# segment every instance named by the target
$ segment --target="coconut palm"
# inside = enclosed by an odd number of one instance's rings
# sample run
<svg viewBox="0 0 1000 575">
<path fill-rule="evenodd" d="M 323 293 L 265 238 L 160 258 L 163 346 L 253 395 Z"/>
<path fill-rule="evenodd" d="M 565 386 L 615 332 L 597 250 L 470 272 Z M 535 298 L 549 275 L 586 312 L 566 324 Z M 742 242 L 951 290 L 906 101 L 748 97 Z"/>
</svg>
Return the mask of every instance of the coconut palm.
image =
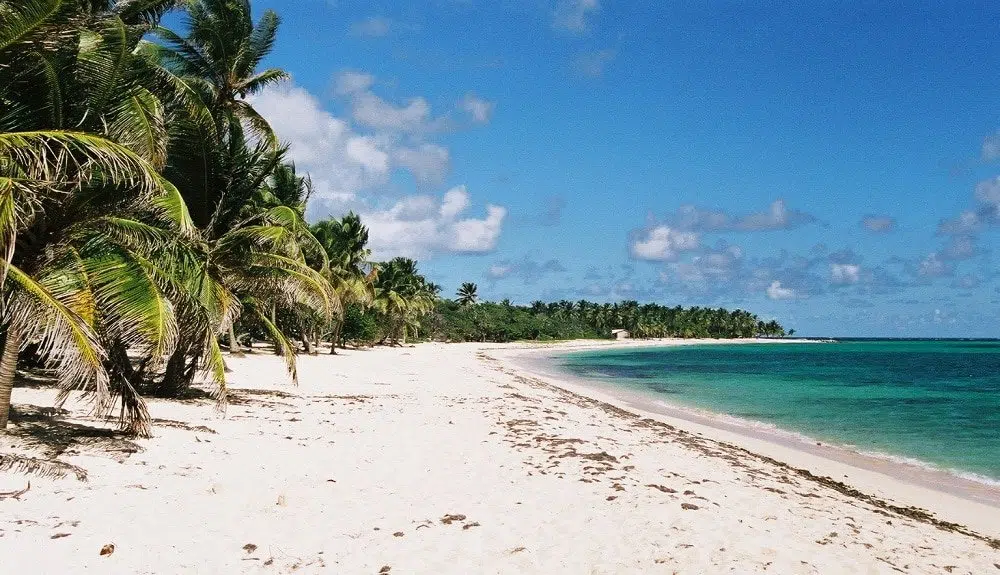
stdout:
<svg viewBox="0 0 1000 575">
<path fill-rule="evenodd" d="M 457 300 L 462 306 L 475 304 L 478 298 L 477 292 L 478 286 L 474 283 L 466 282 L 461 284 L 460 288 L 456 292 Z"/>
<path fill-rule="evenodd" d="M 329 218 L 312 225 L 311 230 L 324 249 L 329 259 L 329 269 L 328 278 L 339 296 L 343 305 L 353 304 L 364 307 L 371 304 L 375 296 L 374 283 L 376 273 L 369 261 L 371 250 L 367 247 L 369 234 L 367 228 L 362 224 L 359 216 L 352 212 L 339 219 Z M 343 326 L 344 316 L 340 314 L 335 316 L 330 327 L 331 354 L 336 354 L 336 347 Z"/>
<path fill-rule="evenodd" d="M 277 146 L 277 139 L 266 120 L 246 101 L 247 97 L 260 92 L 266 87 L 289 78 L 286 72 L 274 68 L 258 71 L 258 67 L 274 46 L 280 20 L 273 10 L 265 10 L 254 24 L 249 0 L 186 0 L 186 9 L 188 33 L 185 37 L 162 27 L 157 32 L 165 47 L 148 46 L 191 99 L 197 99 L 211 112 L 218 132 L 237 138 L 247 127 L 256 138 Z"/>
<path fill-rule="evenodd" d="M 110 383 L 103 344 L 112 339 L 148 349 L 153 355 L 170 350 L 175 334 L 172 312 L 160 289 L 159 270 L 146 257 L 151 246 L 169 230 L 177 237 L 190 231 L 185 207 L 175 189 L 155 171 L 163 157 L 161 104 L 146 87 L 144 69 L 130 50 L 138 40 L 133 30 L 157 17 L 164 3 L 132 2 L 133 12 L 122 1 L 100 8 L 97 3 L 44 1 L 0 2 L 0 142 L 0 275 L 4 304 L 0 315 L 3 349 L 0 359 L 0 430 L 7 424 L 11 386 L 19 355 L 27 345 L 58 368 L 62 385 L 61 402 L 71 388 L 83 388 L 94 396 L 97 412 L 109 409 L 113 391 L 123 392 L 123 419 L 144 419 L 145 408 L 133 391 Z"/>
</svg>

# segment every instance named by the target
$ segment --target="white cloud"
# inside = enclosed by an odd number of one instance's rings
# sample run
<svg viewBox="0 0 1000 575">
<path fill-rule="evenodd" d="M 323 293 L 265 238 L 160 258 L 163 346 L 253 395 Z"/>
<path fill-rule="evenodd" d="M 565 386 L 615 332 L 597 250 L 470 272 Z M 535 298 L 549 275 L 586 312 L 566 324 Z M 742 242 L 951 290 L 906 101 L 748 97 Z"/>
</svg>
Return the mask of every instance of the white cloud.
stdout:
<svg viewBox="0 0 1000 575">
<path fill-rule="evenodd" d="M 975 197 L 980 203 L 990 207 L 995 211 L 1000 207 L 1000 176 L 978 183 L 975 190 Z"/>
<path fill-rule="evenodd" d="M 788 208 L 785 201 L 779 198 L 771 204 L 766 212 L 758 212 L 742 215 L 731 215 L 722 211 L 704 210 L 692 205 L 681 206 L 675 214 L 668 216 L 667 221 L 680 229 L 704 232 L 724 232 L 729 231 L 750 232 L 794 229 L 818 220 L 811 214 Z"/>
<path fill-rule="evenodd" d="M 504 260 L 491 265 L 486 272 L 486 277 L 493 282 L 508 278 L 518 278 L 526 285 L 533 284 L 546 275 L 565 272 L 565 268 L 557 259 L 550 259 L 543 262 L 539 262 L 525 255 L 520 261 Z"/>
<path fill-rule="evenodd" d="M 395 150 L 394 157 L 397 164 L 410 170 L 416 180 L 421 184 L 442 184 L 450 169 L 450 153 L 448 149 L 435 144 L 424 143 L 414 147 L 402 147 Z"/>
<path fill-rule="evenodd" d="M 420 96 L 408 98 L 402 105 L 393 104 L 374 93 L 372 89 L 375 83 L 375 77 L 366 73 L 350 70 L 339 73 L 334 82 L 336 93 L 350 100 L 352 119 L 359 124 L 380 132 L 419 137 L 428 134 L 445 130 L 452 127 L 452 123 L 447 116 L 433 117 L 430 102 Z"/>
<path fill-rule="evenodd" d="M 773 300 L 786 300 L 798 298 L 796 291 L 789 288 L 783 287 L 781 282 L 775 279 L 766 290 L 767 297 Z"/>
<path fill-rule="evenodd" d="M 317 99 L 304 89 L 291 83 L 269 88 L 251 99 L 251 103 L 272 125 L 281 140 L 289 145 L 289 159 L 296 163 L 301 172 L 309 172 L 313 180 L 315 192 L 308 211 L 311 218 L 340 215 L 351 209 L 359 213 L 370 230 L 371 245 L 377 258 L 399 255 L 425 257 L 438 253 L 486 253 L 496 247 L 507 213 L 506 208 L 487 204 L 483 217 L 466 216 L 472 206 L 471 197 L 464 186 L 453 187 L 439 199 L 427 194 L 404 196 L 385 206 L 384 191 L 394 174 L 401 170 L 409 172 L 419 184 L 438 185 L 444 181 L 450 166 L 450 152 L 446 147 L 399 132 L 413 128 L 410 117 L 418 124 L 430 116 L 419 111 L 410 116 L 404 111 L 393 122 L 382 122 L 383 132 L 365 133 L 349 120 L 336 117 L 322 108 Z M 375 78 L 358 71 L 339 75 L 337 91 L 354 96 L 368 94 Z"/>
<path fill-rule="evenodd" d="M 661 225 L 641 231 L 631 244 L 630 249 L 632 254 L 636 259 L 652 261 L 669 261 L 676 260 L 680 252 L 696 250 L 700 243 L 698 233 L 678 231 L 666 225 Z"/>
<path fill-rule="evenodd" d="M 335 82 L 335 92 L 341 95 L 346 95 L 368 91 L 374 83 L 375 79 L 373 75 L 362 72 L 347 70 L 338 75 Z"/>
<path fill-rule="evenodd" d="M 931 253 L 917 264 L 916 275 L 925 278 L 933 278 L 952 275 L 953 271 L 953 267 L 941 259 L 937 253 Z"/>
<path fill-rule="evenodd" d="M 983 161 L 991 161 L 1000 159 L 1000 131 L 997 132 L 985 138 L 982 146 L 981 153 Z"/>
<path fill-rule="evenodd" d="M 382 17 L 369 17 L 367 19 L 354 23 L 351 28 L 352 33 L 357 36 L 372 38 L 387 36 L 393 28 L 393 24 L 392 20 Z"/>
<path fill-rule="evenodd" d="M 605 49 L 596 51 L 582 53 L 577 56 L 574 62 L 574 67 L 577 73 L 587 77 L 596 78 L 602 76 L 608 64 L 614 60 L 618 52 L 613 49 Z"/>
<path fill-rule="evenodd" d="M 371 137 L 355 132 L 350 123 L 334 116 L 322 109 L 317 99 L 305 90 L 290 83 L 269 88 L 250 99 L 251 105 L 271 123 L 281 140 L 289 145 L 289 158 L 313 177 L 317 195 L 320 200 L 344 202 L 353 201 L 359 191 L 387 183 L 391 171 L 390 150 Z"/>
<path fill-rule="evenodd" d="M 486 214 L 484 218 L 461 217 L 471 204 L 469 195 L 464 186 L 458 186 L 448 191 L 441 200 L 428 196 L 412 196 L 399 201 L 386 210 L 360 211 L 361 218 L 369 228 L 371 245 L 376 258 L 384 259 L 396 256 L 426 257 L 434 253 L 487 253 L 493 251 L 496 247 L 507 212 L 506 207 L 486 205 Z"/>
<path fill-rule="evenodd" d="M 471 93 L 465 95 L 461 103 L 461 108 L 468 113 L 472 120 L 476 123 L 482 124 L 489 122 L 495 108 L 495 103 L 482 99 Z"/>
<path fill-rule="evenodd" d="M 886 233 L 894 230 L 896 226 L 896 221 L 894 218 L 887 216 L 878 216 L 871 215 L 864 217 L 861 221 L 861 226 L 869 232 L 878 233 Z"/>
<path fill-rule="evenodd" d="M 569 31 L 579 33 L 585 32 L 588 27 L 587 19 L 590 14 L 598 11 L 600 7 L 598 0 L 560 0 L 560 1 L 553 15 L 553 26 L 559 29 L 563 29 Z"/>
<path fill-rule="evenodd" d="M 860 266 L 856 264 L 836 263 L 830 264 L 830 280 L 833 285 L 849 285 L 858 283 L 861 278 L 861 270 Z"/>
</svg>

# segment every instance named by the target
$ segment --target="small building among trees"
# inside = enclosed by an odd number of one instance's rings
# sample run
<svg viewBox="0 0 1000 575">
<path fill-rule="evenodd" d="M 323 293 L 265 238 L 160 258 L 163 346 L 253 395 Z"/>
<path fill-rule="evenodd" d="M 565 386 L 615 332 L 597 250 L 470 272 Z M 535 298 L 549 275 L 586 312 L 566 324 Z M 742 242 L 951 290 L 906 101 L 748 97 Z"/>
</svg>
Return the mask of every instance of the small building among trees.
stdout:
<svg viewBox="0 0 1000 575">
<path fill-rule="evenodd" d="M 629 339 L 630 335 L 628 331 L 624 329 L 613 329 L 611 333 L 613 338 L 617 340 L 624 340 Z"/>
</svg>

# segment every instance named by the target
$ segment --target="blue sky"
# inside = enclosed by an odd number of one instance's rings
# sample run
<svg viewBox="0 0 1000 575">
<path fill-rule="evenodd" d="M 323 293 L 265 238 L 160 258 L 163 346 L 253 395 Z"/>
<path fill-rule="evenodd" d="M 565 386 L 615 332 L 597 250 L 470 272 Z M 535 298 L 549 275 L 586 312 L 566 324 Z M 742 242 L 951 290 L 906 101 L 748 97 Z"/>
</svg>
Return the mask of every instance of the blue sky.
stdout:
<svg viewBox="0 0 1000 575">
<path fill-rule="evenodd" d="M 297 2 L 255 1 L 255 9 L 273 8 L 284 18 L 277 46 L 267 64 L 289 70 L 294 81 L 253 98 L 291 149 L 291 156 L 317 183 L 309 218 L 359 211 L 371 229 L 376 257 L 417 257 L 425 274 L 451 294 L 463 280 L 478 282 L 482 297 L 527 303 L 535 299 L 641 300 L 672 304 L 742 307 L 808 335 L 999 336 L 1000 298 L 996 244 L 1000 212 L 1000 9 L 985 2 L 940 3 L 940 7 L 866 6 L 845 2 L 789 6 L 776 3 L 577 0 L 432 0 L 408 3 L 305 0 Z"/>
</svg>

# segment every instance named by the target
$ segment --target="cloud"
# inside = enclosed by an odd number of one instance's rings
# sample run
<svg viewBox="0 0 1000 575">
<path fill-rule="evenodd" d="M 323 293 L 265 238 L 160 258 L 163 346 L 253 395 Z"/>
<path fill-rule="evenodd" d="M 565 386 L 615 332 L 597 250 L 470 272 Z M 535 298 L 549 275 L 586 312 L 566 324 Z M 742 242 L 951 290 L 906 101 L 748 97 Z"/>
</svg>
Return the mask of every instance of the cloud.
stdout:
<svg viewBox="0 0 1000 575">
<path fill-rule="evenodd" d="M 863 218 L 860 223 L 861 227 L 872 233 L 887 233 L 895 230 L 896 226 L 896 221 L 894 217 L 884 216 L 868 215 Z"/>
<path fill-rule="evenodd" d="M 577 33 L 582 33 L 588 30 L 588 24 L 587 19 L 589 15 L 597 12 L 600 8 L 598 0 L 560 0 L 553 14 L 553 25 L 555 28 Z"/>
<path fill-rule="evenodd" d="M 861 266 L 854 264 L 830 263 L 830 280 L 832 285 L 850 285 L 858 283 L 860 280 Z"/>
<path fill-rule="evenodd" d="M 680 231 L 673 229 L 666 225 L 659 225 L 654 227 L 637 232 L 630 246 L 630 251 L 633 257 L 640 260 L 653 261 L 669 261 L 676 260 L 681 252 L 694 250 L 699 247 L 700 241 L 697 233 Z"/>
<path fill-rule="evenodd" d="M 424 143 L 414 147 L 400 147 L 394 151 L 394 159 L 399 166 L 409 169 L 418 183 L 438 185 L 442 184 L 450 169 L 450 153 L 448 149 L 438 145 L 429 143 Z"/>
<path fill-rule="evenodd" d="M 974 257 L 978 252 L 976 245 L 976 236 L 972 235 L 954 235 L 949 239 L 944 248 L 939 254 L 943 259 L 955 261 L 956 260 L 965 260 Z"/>
<path fill-rule="evenodd" d="M 942 219 L 939 223 L 937 231 L 938 235 L 966 235 L 975 233 L 982 229 L 983 222 L 978 214 L 972 211 L 964 211 L 954 218 Z"/>
<path fill-rule="evenodd" d="M 936 253 L 932 253 L 927 256 L 918 262 L 912 272 L 915 275 L 920 278 L 929 279 L 954 275 L 954 266 L 945 261 Z"/>
<path fill-rule="evenodd" d="M 503 260 L 490 266 L 486 273 L 486 277 L 493 282 L 511 278 L 518 278 L 527 286 L 535 283 L 546 275 L 565 272 L 566 268 L 556 259 L 550 259 L 541 263 L 534 260 L 528 256 L 524 256 L 521 260 Z"/>
<path fill-rule="evenodd" d="M 374 16 L 355 23 L 351 26 L 352 35 L 368 38 L 376 38 L 388 36 L 393 28 L 393 21 L 387 18 Z"/>
<path fill-rule="evenodd" d="M 335 90 L 338 95 L 346 95 L 363 92 L 369 90 L 374 83 L 375 79 L 373 75 L 367 73 L 350 70 L 347 70 L 340 73 L 335 80 Z"/>
<path fill-rule="evenodd" d="M 537 219 L 539 224 L 546 227 L 558 225 L 561 220 L 562 213 L 567 203 L 564 197 L 556 196 L 550 196 L 545 199 L 543 208 Z"/>
<path fill-rule="evenodd" d="M 355 22 L 351 26 L 350 33 L 354 36 L 369 39 L 382 38 L 402 32 L 418 30 L 420 27 L 414 24 L 400 22 L 392 19 L 380 16 L 374 16 Z"/>
<path fill-rule="evenodd" d="M 613 49 L 606 49 L 595 51 L 582 53 L 577 56 L 573 64 L 574 70 L 579 74 L 586 77 L 597 78 L 603 75 L 607 65 L 613 61 L 617 55 L 617 51 Z"/>
<path fill-rule="evenodd" d="M 1000 159 L 1000 129 L 997 132 L 985 138 L 982 145 L 981 152 L 981 156 L 983 160 L 988 162 Z"/>
<path fill-rule="evenodd" d="M 489 122 L 495 109 L 495 103 L 480 98 L 469 92 L 460 103 L 461 109 L 468 113 L 474 123 L 484 124 Z"/>
<path fill-rule="evenodd" d="M 782 286 L 782 281 L 775 280 L 766 288 L 766 294 L 769 299 L 776 300 L 788 300 L 797 298 L 799 296 L 794 289 L 787 288 Z"/>
<path fill-rule="evenodd" d="M 971 274 L 966 274 L 955 279 L 951 285 L 956 288 L 963 289 L 972 289 L 979 286 L 981 282 L 980 278 Z"/>
<path fill-rule="evenodd" d="M 369 228 L 371 244 L 375 257 L 385 259 L 396 256 L 426 257 L 434 253 L 488 253 L 496 248 L 507 211 L 504 207 L 487 204 L 485 217 L 479 219 L 462 217 L 472 203 L 465 186 L 459 186 L 447 191 L 440 200 L 427 195 L 404 197 L 386 210 L 360 211 L 361 218 Z"/>
<path fill-rule="evenodd" d="M 392 178 L 400 172 L 408 172 L 419 184 L 440 185 L 450 170 L 450 153 L 447 147 L 393 131 L 378 133 L 364 131 L 348 119 L 339 118 L 324 110 L 314 96 L 295 84 L 287 83 L 267 89 L 250 99 L 251 103 L 272 125 L 281 140 L 289 145 L 288 157 L 304 172 L 309 172 L 313 180 L 315 192 L 308 208 L 310 219 L 331 215 L 338 216 L 351 209 L 360 214 L 370 230 L 371 244 L 376 256 L 382 258 L 400 255 L 427 257 L 437 253 L 486 253 L 495 249 L 507 215 L 506 207 L 487 204 L 484 215 L 477 217 L 466 216 L 472 204 L 470 195 L 464 186 L 454 187 L 439 198 L 428 194 L 404 196 L 388 203 L 385 194 Z M 374 77 L 358 72 L 340 74 L 336 89 L 350 93 L 367 92 L 374 82 Z"/>
<path fill-rule="evenodd" d="M 356 132 L 348 121 L 335 117 L 321 108 L 317 99 L 305 90 L 289 83 L 267 89 L 249 99 L 255 109 L 271 123 L 281 140 L 289 145 L 289 159 L 312 174 L 318 198 L 325 201 L 352 202 L 359 191 L 381 185 L 387 182 L 392 169 L 390 148 L 367 135 Z"/>
<path fill-rule="evenodd" d="M 394 105 L 371 91 L 375 81 L 375 76 L 361 72 L 348 70 L 340 73 L 335 80 L 335 93 L 350 100 L 352 119 L 359 124 L 378 131 L 415 136 L 441 131 L 451 128 L 452 124 L 446 116 L 434 117 L 429 102 L 423 97 L 413 97 L 408 99 L 401 105 Z"/>
<path fill-rule="evenodd" d="M 676 213 L 668 216 L 667 221 L 679 229 L 703 232 L 750 232 L 794 229 L 818 221 L 816 217 L 804 212 L 788 208 L 784 199 L 777 199 L 772 203 L 767 211 L 740 215 L 732 215 L 719 211 L 701 209 L 692 205 L 686 205 L 679 208 Z"/>
</svg>

